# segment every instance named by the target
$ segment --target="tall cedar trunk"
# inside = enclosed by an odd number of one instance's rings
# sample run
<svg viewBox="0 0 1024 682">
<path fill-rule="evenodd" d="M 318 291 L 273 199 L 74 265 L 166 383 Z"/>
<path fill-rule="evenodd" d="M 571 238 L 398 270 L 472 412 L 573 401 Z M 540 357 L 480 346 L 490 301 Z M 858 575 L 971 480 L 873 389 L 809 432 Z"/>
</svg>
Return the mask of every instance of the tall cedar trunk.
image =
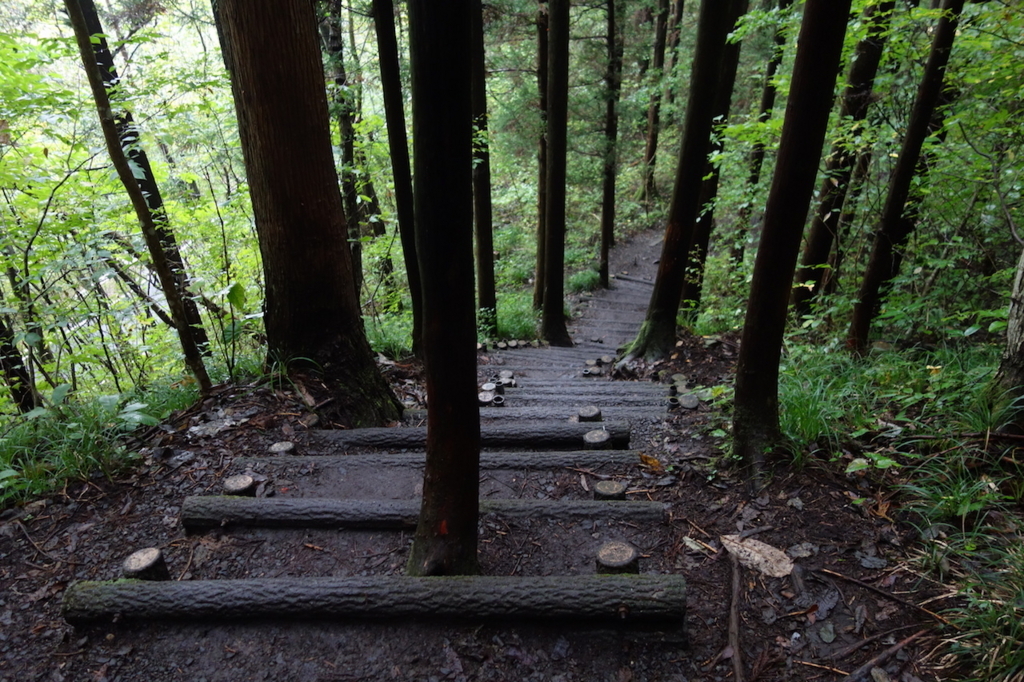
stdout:
<svg viewBox="0 0 1024 682">
<path fill-rule="evenodd" d="M 820 188 L 818 208 L 811 222 L 793 292 L 793 302 L 796 313 L 801 316 L 810 313 L 811 304 L 822 291 L 823 277 L 837 231 L 837 225 L 841 215 L 857 156 L 857 150 L 847 143 L 836 142 L 826 160 L 826 177 Z M 887 0 L 866 9 L 868 28 L 867 36 L 858 43 L 855 49 L 840 107 L 841 120 L 852 120 L 854 124 L 850 134 L 856 134 L 861 128 L 860 122 L 866 118 L 870 104 L 874 81 L 882 55 L 895 0 Z"/>
<path fill-rule="evenodd" d="M 132 163 L 134 176 L 142 192 L 156 227 L 161 246 L 181 297 L 185 316 L 196 344 L 204 355 L 210 355 L 209 341 L 195 300 L 189 292 L 190 283 L 181 254 L 172 231 L 160 191 L 147 155 L 139 141 L 140 135 L 130 111 L 123 110 L 113 116 L 121 148 Z M 84 16 L 89 35 L 93 37 L 91 44 L 94 57 L 100 70 L 103 86 L 112 100 L 118 100 L 119 77 L 100 22 L 93 0 L 77 0 Z"/>
<path fill-rule="evenodd" d="M 357 300 L 361 297 L 363 276 L 362 249 L 359 215 L 359 194 L 356 179 L 355 136 L 355 96 L 347 74 L 344 53 L 343 9 L 341 0 L 331 0 L 326 9 L 326 25 L 327 43 L 326 48 L 334 86 L 332 93 L 341 147 L 341 184 L 346 224 L 348 228 L 349 245 L 352 261 L 352 270 Z"/>
<path fill-rule="evenodd" d="M 686 310 L 695 311 L 699 306 L 703 280 L 704 269 L 714 223 L 714 206 L 717 195 L 720 173 L 719 166 L 709 162 L 701 190 L 699 201 L 700 211 L 696 222 L 687 257 L 686 277 L 682 293 L 682 307 Z M 738 41 L 727 44 L 721 66 L 721 72 L 716 89 L 713 117 L 720 129 L 726 125 L 729 115 L 733 89 L 738 69 L 741 45 Z M 730 26 L 735 26 L 740 17 L 747 12 L 748 0 L 729 0 L 733 13 L 729 19 Z M 714 156 L 722 152 L 724 147 L 721 135 L 714 135 L 709 156 Z"/>
<path fill-rule="evenodd" d="M 658 0 L 658 5 L 655 26 L 655 37 L 652 56 L 653 80 L 650 103 L 648 109 L 646 142 L 643 163 L 643 176 L 641 192 L 641 198 L 644 202 L 653 200 L 657 194 L 654 174 L 660 129 L 660 111 L 662 91 L 667 81 L 664 73 L 669 7 L 669 0 Z"/>
<path fill-rule="evenodd" d="M 566 184 L 569 50 L 569 0 L 549 0 L 548 113 L 547 138 L 548 149 L 547 188 L 547 209 L 545 213 L 545 283 L 542 310 L 541 334 L 544 339 L 556 346 L 572 346 L 572 341 L 567 331 L 564 310 L 564 246 L 566 226 Z"/>
<path fill-rule="evenodd" d="M 41 400 L 24 360 L 16 345 L 15 336 L 8 317 L 0 315 L 0 367 L 15 405 L 21 413 L 26 413 L 42 404 Z"/>
<path fill-rule="evenodd" d="M 497 336 L 497 309 L 493 251 L 491 182 L 486 91 L 486 54 L 484 41 L 482 0 L 473 0 L 471 35 L 473 55 L 472 88 L 473 119 L 475 127 L 473 179 L 474 220 L 475 224 L 478 305 L 481 328 L 487 336 L 493 337 Z"/>
<path fill-rule="evenodd" d="M 670 19 L 667 40 L 665 69 L 669 80 L 665 92 L 665 101 L 670 105 L 674 103 L 676 87 L 676 79 L 672 76 L 679 57 L 678 50 L 681 34 L 681 27 L 682 19 L 685 8 L 685 0 L 674 0 L 672 12 Z"/>
<path fill-rule="evenodd" d="M 776 166 L 766 208 L 763 232 L 756 259 L 738 361 L 733 423 L 734 453 L 749 471 L 752 485 L 759 486 L 765 451 L 779 438 L 778 383 L 779 364 L 792 279 L 799 251 L 801 235 L 813 189 L 830 111 L 834 100 L 833 93 L 851 4 L 851 0 L 806 0 Z"/>
<path fill-rule="evenodd" d="M 394 18 L 394 8 L 392 0 L 373 0 L 373 13 L 378 46 L 378 53 L 391 163 L 394 177 L 396 211 L 412 306 L 413 321 L 412 342 L 413 353 L 418 357 L 422 355 L 422 291 L 415 242 L 412 173 L 407 139 L 399 57 Z"/>
<path fill-rule="evenodd" d="M 165 245 L 161 242 L 159 227 L 149 206 L 143 188 L 136 177 L 128 155 L 126 154 L 101 70 L 97 62 L 91 33 L 81 6 L 77 0 L 64 0 L 97 109 L 107 149 L 119 178 L 125 188 L 139 221 L 151 258 L 173 318 L 186 363 L 204 395 L 212 388 L 203 360 L 202 353 L 185 312 L 185 299 L 166 256 Z"/>
<path fill-rule="evenodd" d="M 729 3 L 715 0 L 701 0 L 696 49 L 693 60 L 683 138 L 679 154 L 675 181 L 658 272 L 645 320 L 629 351 L 631 355 L 654 359 L 666 356 L 675 345 L 676 319 L 678 315 L 688 253 L 700 207 L 700 193 L 706 167 L 716 99 L 706 94 L 714 92 L 719 78 L 732 11 Z"/>
<path fill-rule="evenodd" d="M 785 39 L 784 22 L 780 19 L 773 38 L 774 48 L 767 64 L 758 111 L 757 121 L 765 124 L 771 119 L 777 92 L 774 79 L 783 58 Z M 740 207 L 738 222 L 740 233 L 737 237 L 732 253 L 733 259 L 739 262 L 743 260 L 751 218 L 751 205 L 749 201 Z M 759 142 L 752 147 L 748 160 L 748 194 L 752 195 L 759 181 L 765 155 L 765 145 Z M 793 0 L 778 0 L 778 10 L 780 14 L 786 12 Z"/>
<path fill-rule="evenodd" d="M 225 59 L 229 69 L 265 277 L 264 319 L 270 360 L 301 371 L 318 371 L 335 396 L 328 416 L 346 425 L 365 426 L 390 422 L 400 414 L 400 407 L 376 366 L 364 332 L 355 286 L 342 202 L 332 150 L 324 76 L 313 6 L 305 0 L 219 0 L 216 9 Z"/>
<path fill-rule="evenodd" d="M 541 133 L 538 143 L 538 211 L 536 261 L 533 306 L 539 311 L 543 306 L 544 291 L 546 283 L 546 259 L 547 237 L 546 220 L 547 202 L 548 144 L 547 128 L 548 124 L 548 100 L 549 18 L 547 2 L 540 2 L 538 6 L 537 22 L 538 48 L 537 74 L 539 97 L 539 109 L 541 124 Z"/>
<path fill-rule="evenodd" d="M 994 383 L 997 390 L 1001 393 L 1000 400 L 1008 402 L 1024 395 L 1024 252 L 1023 250 L 1017 264 L 1010 301 L 1007 323 L 1007 340 Z M 1015 419 L 1017 428 L 1024 428 L 1024 418 L 1019 416 Z"/>
<path fill-rule="evenodd" d="M 866 350 L 871 324 L 880 307 L 881 291 L 892 278 L 899 250 L 903 248 L 914 226 L 906 210 L 923 145 L 930 133 L 933 116 L 942 96 L 945 69 L 948 62 L 964 0 L 945 0 L 942 5 L 943 13 L 936 27 L 930 53 L 910 116 L 900 153 L 890 181 L 888 192 L 854 310 L 846 345 L 857 354 Z"/>
<path fill-rule="evenodd" d="M 615 220 L 616 212 L 615 193 L 618 168 L 618 107 L 621 90 L 623 43 L 616 16 L 615 0 L 607 0 L 607 40 L 608 62 L 605 78 L 606 89 L 605 150 L 603 165 L 601 225 L 601 247 L 599 265 L 600 286 L 609 287 L 609 253 L 615 242 Z"/>
<path fill-rule="evenodd" d="M 409 0 L 414 137 L 416 237 L 422 277 L 425 325 L 424 344 L 428 414 L 422 507 L 407 568 L 412 575 L 467 574 L 478 572 L 477 549 L 480 429 L 476 387 L 476 333 L 474 309 L 472 163 L 472 63 L 471 18 L 475 4 L 472 0 Z"/>
</svg>

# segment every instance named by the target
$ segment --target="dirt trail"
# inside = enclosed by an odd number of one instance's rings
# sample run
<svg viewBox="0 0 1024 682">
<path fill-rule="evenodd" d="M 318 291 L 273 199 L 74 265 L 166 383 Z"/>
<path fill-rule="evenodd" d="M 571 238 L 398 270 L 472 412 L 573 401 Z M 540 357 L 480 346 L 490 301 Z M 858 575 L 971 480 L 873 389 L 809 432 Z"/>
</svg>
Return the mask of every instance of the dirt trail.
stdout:
<svg viewBox="0 0 1024 682">
<path fill-rule="evenodd" d="M 387 581 L 401 576 L 412 534 L 407 530 L 349 529 L 335 521 L 303 528 L 279 519 L 255 528 L 250 512 L 214 511 L 213 517 L 235 520 L 209 531 L 190 520 L 191 497 L 217 495 L 226 476 L 246 472 L 260 485 L 257 499 L 321 514 L 326 500 L 406 505 L 420 492 L 422 428 L 413 420 L 392 430 L 403 434 L 398 446 L 366 448 L 344 432 L 312 431 L 300 397 L 283 388 L 235 390 L 177 417 L 146 451 L 146 464 L 128 481 L 71 486 L 63 495 L 6 513 L 0 526 L 0 680 L 611 680 L 726 680 L 733 675 L 727 639 L 731 570 L 718 536 L 745 532 L 798 556 L 803 578 L 769 578 L 745 569 L 741 586 L 741 645 L 749 680 L 840 679 L 821 667 L 851 670 L 893 642 L 898 633 L 869 642 L 844 663 L 835 656 L 872 634 L 932 621 L 917 610 L 846 581 L 844 575 L 888 592 L 920 587 L 902 562 L 903 534 L 885 516 L 848 502 L 859 482 L 782 472 L 758 500 L 747 500 L 741 482 L 706 465 L 717 455 L 715 432 L 723 424 L 702 389 L 727 381 L 736 346 L 730 339 L 687 339 L 672 362 L 636 374 L 686 374 L 679 387 L 698 396 L 695 409 L 669 409 L 670 385 L 646 380 L 611 380 L 606 358 L 633 336 L 643 316 L 660 247 L 659 235 L 648 231 L 613 251 L 614 287 L 580 298 L 571 328 L 577 347 L 505 349 L 480 354 L 481 383 L 510 370 L 516 383 L 503 393 L 504 406 L 482 408 L 484 431 L 519 434 L 482 454 L 481 497 L 487 503 L 480 520 L 480 562 L 488 577 L 561 576 L 560 585 L 595 573 L 595 552 L 607 541 L 625 541 L 639 549 L 641 574 L 688 579 L 685 636 L 677 627 L 563 618 L 517 620 L 446 616 L 268 618 L 255 613 L 223 622 L 208 615 L 218 610 L 193 599 L 200 615 L 179 620 L 114 618 L 72 629 L 61 618 L 60 601 L 72 581 L 117 579 L 124 556 L 144 546 L 161 546 L 173 578 L 187 590 L 189 581 L 257 580 L 258 590 L 277 578 Z M 625 431 L 630 441 L 611 451 L 584 450 L 581 440 L 554 446 L 557 434 L 580 431 L 579 408 L 599 406 L 610 430 Z M 623 481 L 630 501 L 662 509 L 660 522 L 583 509 L 598 482 Z M 894 680 L 930 679 L 912 656 L 888 661 Z M 281 440 L 295 444 L 289 455 L 271 456 L 268 448 Z M 509 503 L 531 508 L 528 513 L 508 513 Z"/>
</svg>

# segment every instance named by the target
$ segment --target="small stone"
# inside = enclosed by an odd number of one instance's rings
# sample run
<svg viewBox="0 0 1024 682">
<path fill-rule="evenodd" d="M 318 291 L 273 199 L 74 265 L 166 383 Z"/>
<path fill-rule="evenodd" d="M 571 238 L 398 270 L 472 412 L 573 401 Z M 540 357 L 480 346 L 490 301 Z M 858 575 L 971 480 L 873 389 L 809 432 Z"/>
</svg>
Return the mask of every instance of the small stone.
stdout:
<svg viewBox="0 0 1024 682">
<path fill-rule="evenodd" d="M 276 455 L 283 455 L 294 454 L 295 448 L 295 443 L 288 441 L 282 441 L 274 444 L 269 448 L 270 453 Z"/>
</svg>

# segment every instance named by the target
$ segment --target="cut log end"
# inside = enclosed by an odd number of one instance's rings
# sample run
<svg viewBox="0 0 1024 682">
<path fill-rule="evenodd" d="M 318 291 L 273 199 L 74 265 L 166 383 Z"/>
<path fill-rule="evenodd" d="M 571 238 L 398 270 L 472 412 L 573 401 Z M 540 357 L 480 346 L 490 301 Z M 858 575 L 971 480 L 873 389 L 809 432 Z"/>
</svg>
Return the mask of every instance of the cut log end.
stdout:
<svg viewBox="0 0 1024 682">
<path fill-rule="evenodd" d="M 617 541 L 612 541 L 604 544 L 599 548 L 596 559 L 596 569 L 599 574 L 634 574 L 639 573 L 639 553 L 633 546 L 625 542 Z"/>
<path fill-rule="evenodd" d="M 276 455 L 281 455 L 296 454 L 295 449 L 295 443 L 288 441 L 274 443 L 269 449 L 271 454 Z"/>
<path fill-rule="evenodd" d="M 496 395 L 500 395 L 504 394 L 504 385 L 499 384 L 494 382 L 486 382 L 481 387 L 481 392 L 488 392 L 492 393 Z"/>
<path fill-rule="evenodd" d="M 595 500 L 626 500 L 626 485 L 618 481 L 602 480 L 594 484 L 593 491 Z"/>
<path fill-rule="evenodd" d="M 578 411 L 578 417 L 580 422 L 598 422 L 602 421 L 602 413 L 599 407 L 593 405 L 581 407 Z"/>
<path fill-rule="evenodd" d="M 223 491 L 225 495 L 254 497 L 256 495 L 257 483 L 253 476 L 246 474 L 238 474 L 226 478 L 223 482 Z"/>
<path fill-rule="evenodd" d="M 611 434 L 607 431 L 603 429 L 597 429 L 585 433 L 583 437 L 585 449 L 608 449 L 612 446 Z"/>
<path fill-rule="evenodd" d="M 478 402 L 481 407 L 490 406 L 495 398 L 495 394 L 491 392 L 487 391 L 483 391 L 478 394 Z"/>
<path fill-rule="evenodd" d="M 171 579 L 162 551 L 158 548 L 147 548 L 135 552 L 123 561 L 122 572 L 125 578 L 142 580 L 165 581 Z"/>
</svg>

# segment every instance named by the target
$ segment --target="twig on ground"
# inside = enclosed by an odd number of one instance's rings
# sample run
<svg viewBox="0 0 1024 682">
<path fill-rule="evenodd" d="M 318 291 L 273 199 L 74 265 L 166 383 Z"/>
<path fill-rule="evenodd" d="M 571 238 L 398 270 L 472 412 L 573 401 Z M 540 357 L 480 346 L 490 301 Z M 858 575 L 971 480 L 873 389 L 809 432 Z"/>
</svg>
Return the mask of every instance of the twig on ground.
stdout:
<svg viewBox="0 0 1024 682">
<path fill-rule="evenodd" d="M 21 521 L 19 520 L 15 521 L 15 523 L 21 530 L 24 536 L 34 549 L 39 554 L 53 562 L 58 563 L 65 563 L 75 565 L 79 565 L 80 562 L 75 562 L 56 558 L 45 551 L 36 543 L 30 535 L 27 529 Z"/>
<path fill-rule="evenodd" d="M 841 681 L 842 682 L 858 682 L 874 668 L 877 667 L 916 639 L 928 632 L 927 627 L 913 634 L 890 647 L 868 661 Z"/>
<path fill-rule="evenodd" d="M 818 664 L 806 661 L 794 660 L 794 662 L 808 667 L 825 670 L 838 675 L 848 675 L 847 672 L 836 668 L 820 664 Z"/>
<path fill-rule="evenodd" d="M 847 581 L 865 588 L 896 602 L 918 610 L 947 625 L 951 625 L 950 621 L 939 615 L 919 605 L 901 598 L 874 586 L 859 580 L 828 569 L 823 568 L 818 571 Z"/>
<path fill-rule="evenodd" d="M 879 639 L 894 633 L 912 628 L 918 625 L 912 624 L 892 629 L 887 631 L 878 633 L 854 643 L 839 651 L 833 656 L 834 660 L 839 661 L 855 652 L 866 645 Z"/>
<path fill-rule="evenodd" d="M 745 678 L 740 646 L 739 629 L 740 620 L 739 613 L 739 604 L 741 597 L 741 568 L 735 555 L 730 554 L 732 569 L 732 599 L 730 611 L 728 631 L 728 642 L 733 651 L 732 659 L 735 682 L 744 682 Z"/>
</svg>

